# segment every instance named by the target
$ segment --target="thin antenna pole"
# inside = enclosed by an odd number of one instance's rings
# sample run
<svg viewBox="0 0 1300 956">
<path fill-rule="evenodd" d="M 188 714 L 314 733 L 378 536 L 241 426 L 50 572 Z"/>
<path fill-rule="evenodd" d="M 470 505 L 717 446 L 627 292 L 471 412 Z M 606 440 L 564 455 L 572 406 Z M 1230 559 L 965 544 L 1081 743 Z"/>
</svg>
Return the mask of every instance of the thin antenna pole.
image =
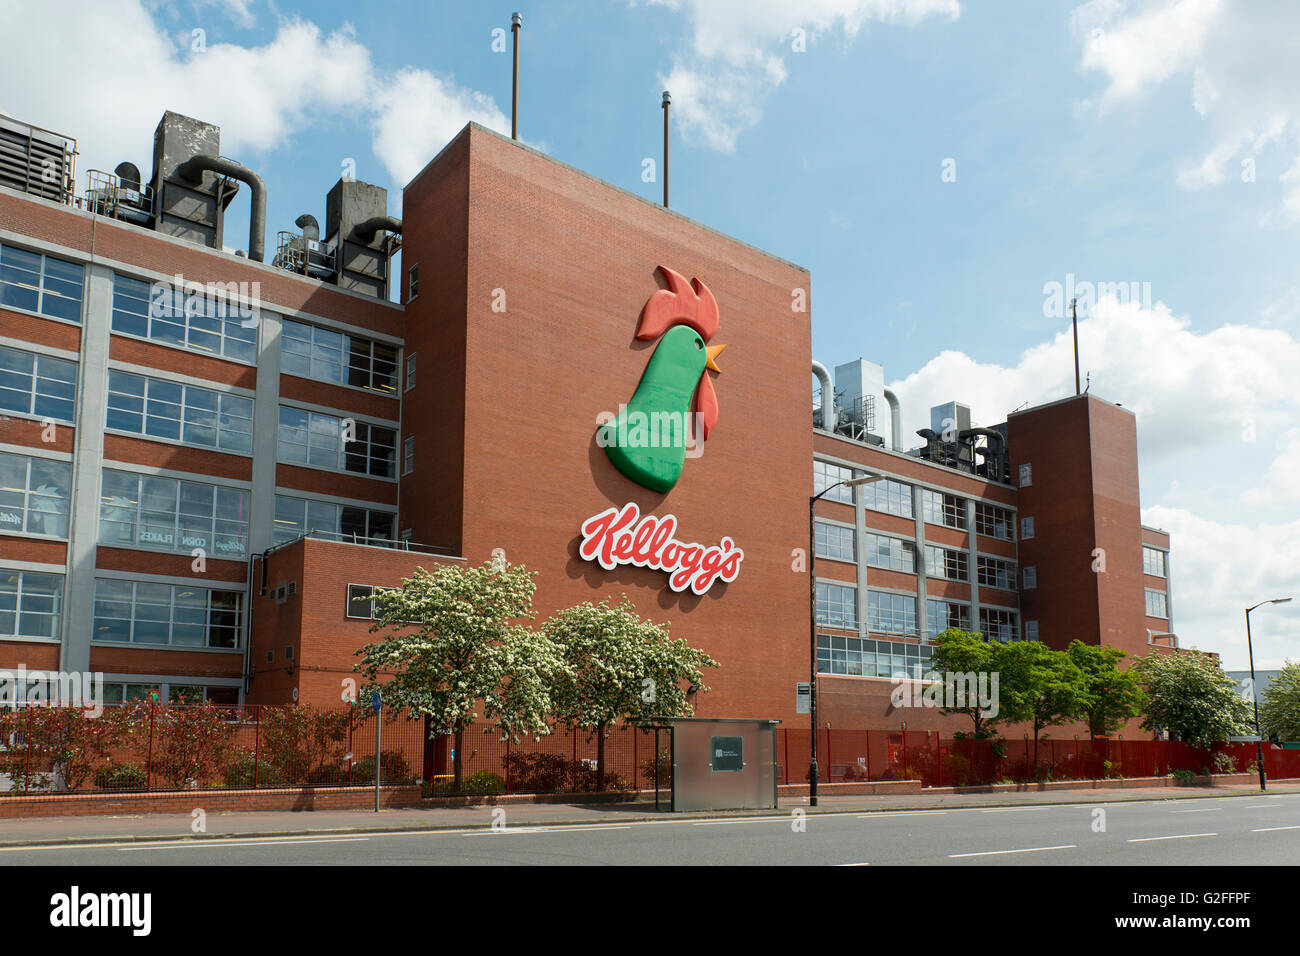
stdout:
<svg viewBox="0 0 1300 956">
<path fill-rule="evenodd" d="M 669 203 L 669 119 L 671 99 L 669 91 L 664 91 L 662 97 L 662 105 L 664 120 L 663 153 L 664 157 L 663 166 L 663 206 L 668 209 Z"/>
<path fill-rule="evenodd" d="M 1080 378 L 1078 337 L 1077 328 L 1077 311 L 1076 309 L 1077 299 L 1072 298 L 1071 303 L 1071 310 L 1073 337 L 1074 357 L 1074 367 L 1076 387 L 1076 396 L 1081 395 Z"/>
<path fill-rule="evenodd" d="M 512 139 L 518 140 L 518 98 L 519 76 L 519 41 L 522 22 L 522 16 L 517 12 L 512 14 L 513 54 L 512 103 Z"/>
</svg>

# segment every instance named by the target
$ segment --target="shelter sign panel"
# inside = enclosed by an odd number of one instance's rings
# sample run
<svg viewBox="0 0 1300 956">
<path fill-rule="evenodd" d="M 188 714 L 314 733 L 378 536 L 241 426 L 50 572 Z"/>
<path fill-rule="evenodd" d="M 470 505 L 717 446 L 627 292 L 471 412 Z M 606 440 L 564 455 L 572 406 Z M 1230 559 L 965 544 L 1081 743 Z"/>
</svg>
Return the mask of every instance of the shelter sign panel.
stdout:
<svg viewBox="0 0 1300 956">
<path fill-rule="evenodd" d="M 744 769 L 743 750 L 744 738 L 740 736 L 712 736 L 710 739 L 711 767 L 712 772 L 740 772 Z"/>
</svg>

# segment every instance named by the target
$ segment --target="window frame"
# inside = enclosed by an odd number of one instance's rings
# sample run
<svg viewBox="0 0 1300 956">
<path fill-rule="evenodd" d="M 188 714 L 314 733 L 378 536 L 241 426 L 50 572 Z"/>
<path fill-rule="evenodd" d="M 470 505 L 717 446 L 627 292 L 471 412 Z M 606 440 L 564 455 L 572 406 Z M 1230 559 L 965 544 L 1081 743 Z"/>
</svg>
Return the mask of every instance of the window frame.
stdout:
<svg viewBox="0 0 1300 956">
<path fill-rule="evenodd" d="M 200 355 L 253 367 L 257 366 L 261 313 L 254 311 L 252 325 L 245 325 L 245 318 L 230 316 L 228 304 L 221 299 L 189 292 L 161 282 L 154 282 L 114 271 L 111 301 L 110 330 L 112 334 L 126 336 Z M 215 350 L 196 343 L 204 337 L 215 337 L 218 346 Z M 187 303 L 200 298 L 205 305 L 197 314 Z M 127 302 L 143 302 L 144 312 L 124 307 Z M 143 332 L 126 326 L 134 319 L 143 323 Z M 162 334 L 166 327 L 179 328 L 180 336 Z M 213 322 L 217 328 L 202 328 L 195 319 Z M 231 330 L 251 329 L 251 338 Z M 134 294 L 140 290 L 130 286 L 144 286 L 145 297 Z M 155 300 L 170 300 L 168 304 L 156 308 Z"/>
<path fill-rule="evenodd" d="M 250 545 L 251 493 L 247 488 L 134 472 L 105 466 L 101 469 L 96 534 L 97 546 L 191 555 L 195 548 L 201 548 L 210 559 L 243 561 L 247 559 Z M 146 489 L 145 482 L 168 483 L 173 487 L 171 519 L 172 544 L 141 539 L 141 533 L 147 529 L 146 513 L 164 514 L 160 509 L 146 507 L 147 498 L 158 492 Z M 104 493 L 109 480 L 120 476 L 134 481 L 134 502 L 134 517 L 130 520 L 131 543 L 105 539 L 105 525 L 127 525 L 122 518 L 105 514 L 112 509 L 127 511 L 130 505 L 109 503 Z M 212 509 L 206 545 L 185 542 L 185 535 L 195 533 L 183 525 L 183 520 L 205 517 L 200 513 L 183 511 L 185 489 L 210 489 Z M 242 496 L 243 518 L 222 516 L 221 503 L 222 494 Z M 233 526 L 241 532 L 238 537 L 241 547 L 237 550 L 218 548 L 218 540 L 235 537 L 227 529 Z M 154 526 L 162 526 L 155 519 Z"/>
<path fill-rule="evenodd" d="M 71 461 L 29 455 L 8 451 L 0 451 L 0 465 L 8 458 L 20 462 L 23 473 L 22 488 L 3 488 L 3 477 L 0 477 L 0 494 L 19 494 L 23 497 L 21 507 L 17 509 L 0 504 L 0 516 L 9 513 L 17 513 L 20 518 L 19 527 L 12 531 L 7 523 L 0 519 L 0 534 L 22 535 L 68 541 L 71 516 L 73 470 Z M 50 495 L 37 494 L 37 488 L 47 487 L 43 484 L 33 488 L 33 477 L 38 465 L 60 469 L 64 472 L 62 487 L 55 490 L 62 490 L 62 498 Z M 50 516 L 61 519 L 63 529 L 62 534 L 32 530 L 33 516 Z M 63 512 L 38 510 L 33 508 L 33 499 L 51 499 L 62 502 Z"/>
<path fill-rule="evenodd" d="M 0 242 L 0 308 L 82 326 L 85 307 L 86 283 L 86 264 L 29 249 L 6 242 Z M 35 308 L 29 308 L 23 305 L 5 301 L 5 288 L 34 290 L 36 294 Z M 76 302 L 75 318 L 45 310 L 45 298 L 47 293 L 59 301 Z M 6 262 L 6 251 L 16 252 L 21 256 L 33 256 L 40 259 L 35 271 L 22 265 L 11 265 Z M 52 262 L 75 269 L 81 274 L 77 280 L 68 277 L 51 275 L 47 265 Z M 20 284 L 5 277 L 9 270 L 36 275 L 36 286 Z M 50 281 L 70 286 L 76 282 L 78 294 L 75 298 L 48 287 Z"/>
<path fill-rule="evenodd" d="M 195 651 L 243 652 L 247 592 L 232 588 L 215 587 L 205 584 L 184 584 L 97 576 L 94 581 L 92 617 L 92 644 L 104 646 L 159 647 Z M 157 601 L 141 600 L 139 591 L 143 587 L 154 589 L 168 588 L 167 615 L 165 619 L 145 617 L 137 611 L 139 606 L 158 608 L 164 606 Z M 178 617 L 178 612 L 194 612 L 194 603 L 178 603 L 178 592 L 203 592 L 202 625 Z M 165 625 L 167 637 L 166 642 L 137 638 L 137 624 Z M 97 636 L 102 622 L 126 622 L 126 639 L 120 640 Z M 193 627 L 203 627 L 203 643 L 183 642 L 175 639 L 178 628 Z M 120 596 L 105 595 L 100 585 L 112 585 L 128 588 L 130 597 L 124 602 Z M 126 617 L 102 613 L 101 606 L 118 605 L 126 604 Z M 213 643 L 216 632 L 230 633 L 233 643 L 226 645 Z M 234 607 L 218 606 L 216 600 L 217 594 L 228 600 L 234 596 Z M 219 615 L 233 615 L 233 624 L 214 624 Z"/>
<path fill-rule="evenodd" d="M 26 394 L 27 398 L 24 409 L 0 405 L 0 414 L 12 414 L 40 420 L 48 419 L 69 424 L 76 422 L 79 375 L 79 362 L 21 348 L 0 344 L 0 359 L 7 353 L 32 359 L 30 371 L 11 369 L 0 363 L 0 393 Z M 41 382 L 55 383 L 71 393 L 69 398 L 47 389 L 42 391 Z M 27 382 L 21 387 L 6 384 L 6 376 L 23 377 Z M 67 374 L 65 367 L 71 370 L 71 380 L 50 374 L 42 374 L 43 370 L 50 373 L 59 372 Z M 50 410 L 49 404 L 40 407 L 41 400 L 58 405 L 59 411 Z M 60 413 L 65 405 L 69 414 Z"/>
<path fill-rule="evenodd" d="M 57 642 L 62 640 L 63 610 L 66 592 L 66 574 L 22 568 L 0 567 L 0 638 L 11 641 L 34 641 Z M 24 620 L 27 616 L 49 620 L 51 635 L 23 633 Z M 52 592 L 26 587 L 29 578 L 49 578 L 54 582 Z M 53 610 L 35 610 L 25 606 L 25 598 L 49 602 Z M 10 592 L 7 579 L 10 575 L 15 576 L 14 588 Z M 14 619 L 12 629 L 8 629 L 4 622 L 9 615 Z M 12 593 L 14 605 L 10 609 L 8 597 Z"/>
</svg>

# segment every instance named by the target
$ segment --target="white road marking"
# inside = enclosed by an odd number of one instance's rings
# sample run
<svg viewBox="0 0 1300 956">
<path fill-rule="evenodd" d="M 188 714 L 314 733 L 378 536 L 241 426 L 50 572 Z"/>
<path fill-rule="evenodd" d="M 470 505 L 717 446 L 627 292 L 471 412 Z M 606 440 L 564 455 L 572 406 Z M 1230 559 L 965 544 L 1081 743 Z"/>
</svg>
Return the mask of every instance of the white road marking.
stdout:
<svg viewBox="0 0 1300 956">
<path fill-rule="evenodd" d="M 845 863 L 835 864 L 835 866 L 846 867 L 858 867 L 867 866 L 871 865 L 867 862 L 857 862 L 855 863 Z"/>
<path fill-rule="evenodd" d="M 903 816 L 914 816 L 918 815 L 925 816 L 945 815 L 948 811 L 937 811 L 922 810 L 918 811 L 885 811 L 870 813 L 860 813 L 856 815 L 859 819 L 893 818 Z"/>
<path fill-rule="evenodd" d="M 1217 833 L 1199 833 L 1193 834 L 1175 835 L 1130 839 L 1126 842 L 1133 843 L 1148 842 L 1166 840 L 1205 837 L 1214 837 L 1218 835 Z"/>
<path fill-rule="evenodd" d="M 1295 826 L 1286 826 L 1267 828 L 1254 829 L 1250 832 L 1262 833 L 1260 832 L 1270 832 L 1282 830 L 1295 830 L 1300 829 L 1300 825 Z"/>
<path fill-rule="evenodd" d="M 148 850 L 243 847 L 276 846 L 351 842 L 367 842 L 369 837 L 347 837 L 288 840 L 248 840 L 235 842 L 212 840 L 193 840 L 173 844 L 145 846 L 117 846 L 116 849 L 121 852 Z"/>
<path fill-rule="evenodd" d="M 1061 845 L 1055 846 L 988 851 L 954 854 L 950 854 L 948 858 L 959 858 L 1034 852 L 1074 848 L 1078 845 Z"/>
<path fill-rule="evenodd" d="M 1215 807 L 1211 808 L 1203 808 L 1179 810 L 1171 810 L 1170 813 L 1184 813 L 1207 812 L 1212 812 L 1225 809 L 1221 807 Z"/>
</svg>

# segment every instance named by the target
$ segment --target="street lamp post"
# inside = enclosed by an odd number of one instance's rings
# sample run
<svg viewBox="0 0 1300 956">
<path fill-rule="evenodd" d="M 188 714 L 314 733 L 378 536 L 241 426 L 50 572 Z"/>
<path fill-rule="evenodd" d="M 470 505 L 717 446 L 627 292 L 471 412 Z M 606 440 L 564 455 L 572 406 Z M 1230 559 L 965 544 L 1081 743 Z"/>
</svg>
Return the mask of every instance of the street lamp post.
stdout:
<svg viewBox="0 0 1300 956">
<path fill-rule="evenodd" d="M 1252 702 L 1254 710 L 1254 722 L 1257 747 L 1257 766 L 1260 789 L 1264 792 L 1266 785 L 1264 762 L 1262 748 L 1262 738 L 1258 710 L 1258 696 L 1256 688 L 1253 661 L 1253 646 L 1251 638 L 1250 621 L 1250 612 L 1261 606 L 1268 604 L 1280 604 L 1290 602 L 1291 597 L 1283 598 L 1264 601 L 1245 609 L 1250 667 Z"/>
<path fill-rule="evenodd" d="M 810 784 L 810 806 L 818 806 L 817 717 L 817 666 L 816 611 L 815 542 L 815 503 L 833 489 L 843 486 L 852 488 L 884 479 L 882 475 L 867 474 L 862 477 L 840 481 L 828 486 L 810 499 L 809 510 L 810 544 L 808 555 L 808 570 L 810 582 L 810 693 L 811 739 L 809 780 Z"/>
</svg>

